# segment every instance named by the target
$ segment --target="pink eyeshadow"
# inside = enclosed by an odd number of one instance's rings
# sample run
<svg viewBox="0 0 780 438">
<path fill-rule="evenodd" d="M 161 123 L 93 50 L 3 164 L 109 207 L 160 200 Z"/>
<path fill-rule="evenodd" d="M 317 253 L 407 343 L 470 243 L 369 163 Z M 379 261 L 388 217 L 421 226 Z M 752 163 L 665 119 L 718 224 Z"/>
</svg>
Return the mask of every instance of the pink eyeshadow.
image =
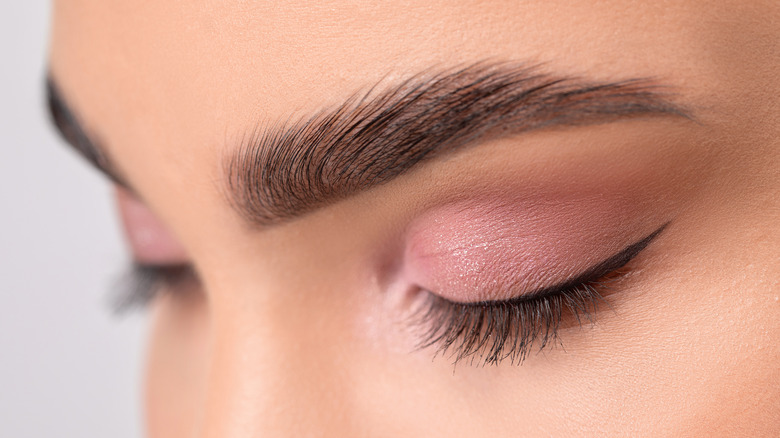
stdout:
<svg viewBox="0 0 780 438">
<path fill-rule="evenodd" d="M 126 240 L 131 249 L 135 261 L 144 264 L 164 264 L 169 265 L 182 263 L 186 258 L 185 251 L 170 233 L 167 228 L 143 203 L 127 192 L 120 189 L 117 193 L 117 202 Z"/>
<path fill-rule="evenodd" d="M 453 300 L 462 302 L 510 298 L 562 283 L 577 276 L 588 268 L 612 255 L 631 242 L 634 237 L 627 214 L 632 210 L 625 200 L 608 200 L 601 196 L 587 196 L 551 201 L 552 197 L 471 200 L 445 206 L 428 213 L 413 224 L 407 236 L 403 270 L 404 281 Z"/>
</svg>

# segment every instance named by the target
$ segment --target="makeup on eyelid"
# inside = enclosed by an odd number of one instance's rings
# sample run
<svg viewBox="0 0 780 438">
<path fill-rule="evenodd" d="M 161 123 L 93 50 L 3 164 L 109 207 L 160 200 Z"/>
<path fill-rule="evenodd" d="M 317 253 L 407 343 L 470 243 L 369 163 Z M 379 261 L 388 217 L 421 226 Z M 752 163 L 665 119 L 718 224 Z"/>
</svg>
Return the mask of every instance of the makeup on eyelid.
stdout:
<svg viewBox="0 0 780 438">
<path fill-rule="evenodd" d="M 165 225 L 139 200 L 133 195 L 121 188 L 117 188 L 116 200 L 125 237 L 133 255 L 135 262 L 147 265 L 174 265 L 184 263 L 187 259 L 185 251 L 167 229 Z"/>
<path fill-rule="evenodd" d="M 431 211 L 414 223 L 407 235 L 402 274 L 404 283 L 415 285 L 452 301 L 467 302 L 510 299 L 570 281 L 631 243 L 653 231 L 631 226 L 635 214 L 625 201 L 595 196 L 557 201 L 542 201 L 531 199 L 493 199 L 463 201 Z"/>
</svg>

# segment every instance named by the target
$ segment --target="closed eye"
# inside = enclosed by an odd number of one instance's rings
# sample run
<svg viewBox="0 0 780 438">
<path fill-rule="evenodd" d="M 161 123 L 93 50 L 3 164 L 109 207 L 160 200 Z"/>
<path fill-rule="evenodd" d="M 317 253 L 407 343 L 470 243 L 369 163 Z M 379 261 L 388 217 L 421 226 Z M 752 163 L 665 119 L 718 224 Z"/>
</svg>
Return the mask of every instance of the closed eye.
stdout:
<svg viewBox="0 0 780 438">
<path fill-rule="evenodd" d="M 582 325 L 583 319 L 592 323 L 599 305 L 604 303 L 603 294 L 613 282 L 625 273 L 624 268 L 667 227 L 668 222 L 646 237 L 628 246 L 616 254 L 588 269 L 571 281 L 504 300 L 469 302 L 456 302 L 444 298 L 432 291 L 425 291 L 424 301 L 412 319 L 412 323 L 422 328 L 422 337 L 418 348 L 436 348 L 436 354 L 446 355 L 455 363 L 465 360 L 478 363 L 496 365 L 507 359 L 513 364 L 521 364 L 534 349 L 540 350 L 559 343 L 558 332 L 564 325 Z"/>
</svg>

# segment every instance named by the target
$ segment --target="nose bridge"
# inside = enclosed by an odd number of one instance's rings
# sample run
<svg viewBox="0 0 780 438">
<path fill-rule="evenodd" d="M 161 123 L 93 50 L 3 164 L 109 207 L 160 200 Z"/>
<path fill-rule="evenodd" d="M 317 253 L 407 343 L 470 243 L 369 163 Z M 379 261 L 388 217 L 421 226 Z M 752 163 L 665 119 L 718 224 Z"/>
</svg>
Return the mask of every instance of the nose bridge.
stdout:
<svg viewBox="0 0 780 438">
<path fill-rule="evenodd" d="M 348 409 L 342 388 L 346 374 L 340 362 L 343 358 L 328 338 L 341 335 L 339 326 L 329 316 L 329 305 L 323 305 L 322 299 L 310 300 L 312 294 L 297 294 L 288 290 L 282 295 L 277 293 L 262 301 L 235 303 L 215 308 L 213 314 L 213 336 L 203 430 L 202 436 L 226 438 L 236 437 L 349 436 Z"/>
</svg>

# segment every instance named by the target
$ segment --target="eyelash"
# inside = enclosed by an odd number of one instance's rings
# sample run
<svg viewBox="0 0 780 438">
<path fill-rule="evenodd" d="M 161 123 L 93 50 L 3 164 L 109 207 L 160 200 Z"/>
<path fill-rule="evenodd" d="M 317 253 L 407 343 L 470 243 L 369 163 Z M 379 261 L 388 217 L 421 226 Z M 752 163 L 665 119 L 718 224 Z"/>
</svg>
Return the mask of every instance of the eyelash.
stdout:
<svg viewBox="0 0 780 438">
<path fill-rule="evenodd" d="M 116 314 L 124 314 L 133 310 L 146 308 L 159 294 L 167 294 L 178 295 L 187 293 L 190 289 L 182 287 L 185 283 L 197 282 L 197 275 L 191 266 L 186 264 L 170 265 L 157 265 L 133 263 L 128 272 L 121 277 L 116 291 L 111 300 L 111 306 Z"/>
<path fill-rule="evenodd" d="M 432 347 L 436 349 L 435 356 L 441 355 L 449 357 L 456 364 L 464 360 L 473 365 L 496 365 L 506 360 L 513 364 L 521 364 L 536 345 L 538 350 L 561 344 L 557 334 L 563 323 L 570 321 L 578 326 L 585 320 L 592 323 L 600 304 L 606 304 L 602 295 L 610 283 L 625 275 L 625 271 L 617 270 L 598 279 L 585 281 L 528 297 L 520 297 L 507 300 L 464 303 L 450 301 L 428 291 L 424 301 L 412 318 L 412 323 L 422 328 L 422 340 L 418 345 L 419 349 Z"/>
<path fill-rule="evenodd" d="M 436 347 L 436 355 L 448 355 L 455 364 L 463 360 L 481 361 L 483 365 L 495 365 L 507 359 L 514 364 L 522 364 L 536 344 L 539 351 L 549 346 L 559 345 L 558 332 L 565 320 L 581 327 L 583 318 L 593 323 L 599 304 L 605 303 L 602 293 L 607 291 L 612 283 L 622 278 L 629 272 L 625 267 L 642 251 L 668 226 L 668 222 L 650 234 L 588 270 L 580 276 L 566 283 L 507 300 L 464 303 L 453 302 L 427 290 L 424 302 L 412 318 L 413 322 L 424 329 L 419 348 Z"/>
</svg>

